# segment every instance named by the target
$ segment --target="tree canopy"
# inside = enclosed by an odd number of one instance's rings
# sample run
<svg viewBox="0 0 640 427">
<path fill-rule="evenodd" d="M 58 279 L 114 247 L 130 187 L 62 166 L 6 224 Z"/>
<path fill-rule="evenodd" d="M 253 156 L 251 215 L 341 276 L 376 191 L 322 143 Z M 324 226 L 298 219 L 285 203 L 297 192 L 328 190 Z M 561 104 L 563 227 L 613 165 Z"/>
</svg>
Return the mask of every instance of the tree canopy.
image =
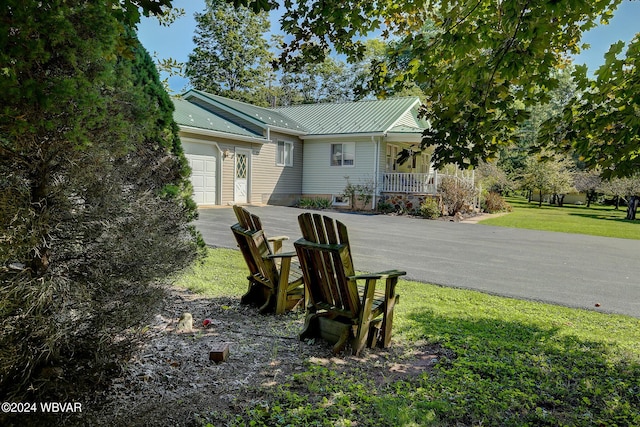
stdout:
<svg viewBox="0 0 640 427">
<path fill-rule="evenodd" d="M 235 8 L 222 0 L 206 0 L 206 10 L 195 15 L 197 26 L 194 41 L 196 45 L 187 62 L 185 72 L 192 85 L 197 89 L 232 98 L 248 101 L 253 97 L 258 89 L 267 85 L 271 77 L 271 62 L 274 58 L 264 34 L 269 30 L 269 21 L 266 12 L 255 13 L 243 6 Z"/>
<path fill-rule="evenodd" d="M 363 0 L 329 0 L 319 1 L 287 0 L 284 4 L 286 10 L 281 20 L 283 29 L 292 36 L 281 58 L 282 62 L 296 67 L 307 61 L 322 58 L 326 50 L 332 47 L 355 62 L 365 53 L 363 38 L 375 31 L 394 40 L 394 54 L 390 61 L 378 63 L 369 85 L 383 96 L 406 86 L 407 82 L 415 82 L 424 90 L 426 101 L 422 113 L 432 126 L 425 136 L 421 147 L 435 147 L 433 159 L 437 165 L 453 162 L 463 167 L 494 158 L 501 147 L 510 144 L 517 124 L 528 118 L 526 107 L 546 101 L 548 91 L 559 85 L 555 71 L 566 63 L 566 54 L 579 52 L 581 33 L 594 27 L 599 21 L 607 22 L 621 0 L 598 0 L 587 2 L 533 2 L 529 0 L 502 1 L 484 0 L 454 0 L 439 2 L 423 0 L 407 2 L 371 2 Z M 227 0 L 232 3 L 248 5 L 259 9 L 272 8 L 278 3 L 271 0 Z"/>
<path fill-rule="evenodd" d="M 578 67 L 575 76 L 580 92 L 565 109 L 564 114 L 547 125 L 547 139 L 552 140 L 558 146 L 574 150 L 587 165 L 593 167 L 599 166 L 605 178 L 631 176 L 640 171 L 640 33 L 630 43 L 624 56 L 621 54 L 625 43 L 619 42 L 613 45 L 605 56 L 605 64 L 595 72 L 595 79 L 589 78 L 586 67 Z"/>
</svg>

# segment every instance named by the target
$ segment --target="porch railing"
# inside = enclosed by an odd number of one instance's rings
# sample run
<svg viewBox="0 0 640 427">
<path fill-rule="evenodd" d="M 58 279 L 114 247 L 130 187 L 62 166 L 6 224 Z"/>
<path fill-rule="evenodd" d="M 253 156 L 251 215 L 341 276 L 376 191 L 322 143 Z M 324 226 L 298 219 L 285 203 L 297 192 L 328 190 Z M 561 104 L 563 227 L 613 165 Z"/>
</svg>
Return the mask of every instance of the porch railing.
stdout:
<svg viewBox="0 0 640 427">
<path fill-rule="evenodd" d="M 436 194 L 439 185 L 445 177 L 450 176 L 455 178 L 473 183 L 473 174 L 448 175 L 435 172 L 431 173 L 384 173 L 383 176 L 381 191 L 392 193 L 408 193 L 431 194 Z"/>
</svg>

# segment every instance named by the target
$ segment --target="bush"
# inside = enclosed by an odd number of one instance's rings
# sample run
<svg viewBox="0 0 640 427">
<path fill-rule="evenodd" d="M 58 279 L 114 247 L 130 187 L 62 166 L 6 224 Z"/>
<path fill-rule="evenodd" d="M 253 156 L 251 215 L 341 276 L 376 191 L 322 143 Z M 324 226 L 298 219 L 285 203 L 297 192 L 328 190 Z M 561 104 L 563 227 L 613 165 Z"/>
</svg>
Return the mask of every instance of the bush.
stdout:
<svg viewBox="0 0 640 427">
<path fill-rule="evenodd" d="M 348 183 L 343 191 L 343 196 L 348 198 L 350 202 L 352 210 L 363 209 L 371 202 L 375 188 L 374 184 L 372 180 L 367 180 L 359 184 L 352 184 L 350 181 L 348 176 L 344 177 Z M 356 200 L 360 202 L 360 206 L 358 206 Z"/>
<path fill-rule="evenodd" d="M 395 211 L 395 207 L 390 203 L 382 201 L 379 201 L 377 205 L 377 211 L 383 213 L 390 213 Z"/>
<path fill-rule="evenodd" d="M 506 212 L 511 212 L 512 208 L 498 193 L 494 192 L 488 192 L 484 199 L 483 206 L 484 211 L 489 213 Z"/>
<path fill-rule="evenodd" d="M 442 181 L 439 187 L 439 191 L 442 196 L 442 201 L 448 214 L 453 215 L 464 210 L 465 207 L 472 206 L 473 204 L 476 193 L 476 189 L 471 182 L 453 177 L 447 176 Z"/>
<path fill-rule="evenodd" d="M 433 219 L 440 217 L 442 215 L 442 211 L 439 203 L 436 199 L 432 197 L 428 197 L 420 206 L 419 211 L 424 218 Z"/>
<path fill-rule="evenodd" d="M 325 198 L 301 198 L 298 203 L 298 207 L 306 209 L 328 209 L 332 207 L 332 200 Z"/>
</svg>

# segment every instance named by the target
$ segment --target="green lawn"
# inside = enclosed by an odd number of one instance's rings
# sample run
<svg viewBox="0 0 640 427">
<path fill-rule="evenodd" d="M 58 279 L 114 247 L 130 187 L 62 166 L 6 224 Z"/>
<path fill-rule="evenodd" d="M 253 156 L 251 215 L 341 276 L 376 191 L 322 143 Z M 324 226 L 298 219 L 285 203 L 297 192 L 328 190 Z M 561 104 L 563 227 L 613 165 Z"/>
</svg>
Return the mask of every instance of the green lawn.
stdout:
<svg viewBox="0 0 640 427">
<path fill-rule="evenodd" d="M 480 222 L 482 224 L 508 227 L 532 229 L 621 238 L 640 239 L 640 220 L 632 221 L 626 220 L 626 209 L 615 210 L 612 206 L 593 205 L 588 208 L 584 205 L 567 205 L 563 207 L 551 206 L 545 203 L 539 208 L 537 202 L 527 202 L 526 198 L 512 197 L 505 200 L 513 207 L 513 212 L 497 217 L 487 219 Z"/>
<path fill-rule="evenodd" d="M 433 346 L 443 350 L 433 370 L 401 380 L 379 384 L 353 362 L 345 369 L 339 358 L 335 364 L 322 365 L 313 360 L 307 360 L 307 371 L 284 378 L 278 386 L 266 388 L 256 385 L 252 392 L 260 397 L 255 406 L 238 407 L 235 413 L 217 413 L 215 425 L 250 426 L 548 426 L 640 425 L 640 319 L 499 297 L 472 291 L 447 288 L 402 280 L 398 285 L 401 298 L 394 317 L 394 346 L 410 351 L 419 346 Z M 180 278 L 177 284 L 211 296 L 239 296 L 245 289 L 245 269 L 240 253 L 232 250 L 211 249 L 207 258 L 195 271 Z M 283 316 L 282 322 L 291 322 L 294 316 Z"/>
</svg>

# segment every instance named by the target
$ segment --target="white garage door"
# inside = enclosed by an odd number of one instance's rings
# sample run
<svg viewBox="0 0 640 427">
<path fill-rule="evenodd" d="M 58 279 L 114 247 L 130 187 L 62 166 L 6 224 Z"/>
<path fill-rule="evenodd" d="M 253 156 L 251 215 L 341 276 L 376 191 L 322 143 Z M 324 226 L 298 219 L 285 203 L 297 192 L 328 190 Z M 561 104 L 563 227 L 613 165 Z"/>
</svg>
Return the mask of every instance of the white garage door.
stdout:
<svg viewBox="0 0 640 427">
<path fill-rule="evenodd" d="M 216 157 L 212 156 L 208 156 L 185 154 L 192 171 L 191 179 L 194 192 L 194 201 L 199 205 L 211 205 L 216 204 Z"/>
</svg>

